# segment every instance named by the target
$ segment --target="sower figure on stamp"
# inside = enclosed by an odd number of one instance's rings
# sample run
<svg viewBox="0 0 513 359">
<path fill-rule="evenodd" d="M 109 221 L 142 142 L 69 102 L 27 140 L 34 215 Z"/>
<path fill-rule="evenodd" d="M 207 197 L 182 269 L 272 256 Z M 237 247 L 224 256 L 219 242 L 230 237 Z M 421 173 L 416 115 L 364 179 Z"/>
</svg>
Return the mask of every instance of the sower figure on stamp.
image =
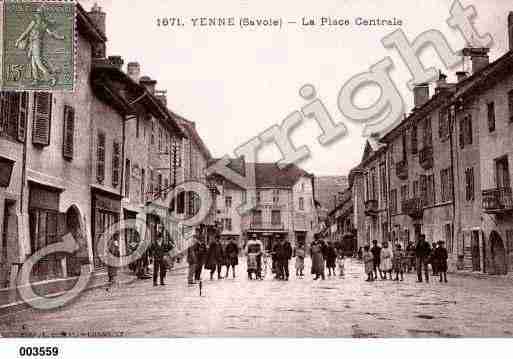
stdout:
<svg viewBox="0 0 513 359">
<path fill-rule="evenodd" d="M 41 80 L 40 73 L 42 73 L 45 79 L 49 80 L 52 87 L 56 84 L 57 80 L 48 67 L 43 58 L 42 53 L 44 42 L 44 36 L 47 34 L 57 40 L 64 40 L 65 38 L 50 29 L 51 23 L 45 16 L 43 9 L 43 7 L 39 7 L 34 14 L 34 18 L 26 29 L 15 42 L 16 48 L 27 50 L 27 57 L 29 58 L 32 72 L 33 81 L 36 85 Z"/>
</svg>

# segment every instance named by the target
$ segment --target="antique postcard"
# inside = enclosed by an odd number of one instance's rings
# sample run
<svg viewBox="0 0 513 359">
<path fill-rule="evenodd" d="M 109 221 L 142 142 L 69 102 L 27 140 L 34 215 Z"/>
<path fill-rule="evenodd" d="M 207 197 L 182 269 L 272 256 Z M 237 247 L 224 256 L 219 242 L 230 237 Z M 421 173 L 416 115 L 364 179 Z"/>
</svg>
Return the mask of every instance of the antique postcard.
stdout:
<svg viewBox="0 0 513 359">
<path fill-rule="evenodd" d="M 352 338 L 372 343 L 372 338 L 464 338 L 511 338 L 513 334 L 513 116 L 513 2 L 498 0 L 251 1 L 80 0 L 74 1 L 0 0 L 0 337 L 7 340 L 24 339 L 8 357 L 59 357 L 64 349 L 51 341 L 66 338 Z"/>
</svg>

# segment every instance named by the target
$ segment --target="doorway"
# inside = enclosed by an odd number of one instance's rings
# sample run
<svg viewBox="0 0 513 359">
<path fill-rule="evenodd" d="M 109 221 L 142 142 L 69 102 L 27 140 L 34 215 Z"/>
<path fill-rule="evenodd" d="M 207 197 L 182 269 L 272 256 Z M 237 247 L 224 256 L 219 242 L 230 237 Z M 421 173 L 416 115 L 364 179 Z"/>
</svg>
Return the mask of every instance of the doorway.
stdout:
<svg viewBox="0 0 513 359">
<path fill-rule="evenodd" d="M 506 257 L 506 253 L 503 241 L 499 234 L 495 231 L 493 231 L 490 236 L 491 258 L 490 257 L 491 263 L 491 274 L 507 274 Z"/>
<path fill-rule="evenodd" d="M 481 269 L 480 260 L 480 256 L 479 235 L 479 231 L 475 230 L 473 230 L 471 236 L 471 240 L 472 270 L 475 271 L 480 271 Z"/>
</svg>

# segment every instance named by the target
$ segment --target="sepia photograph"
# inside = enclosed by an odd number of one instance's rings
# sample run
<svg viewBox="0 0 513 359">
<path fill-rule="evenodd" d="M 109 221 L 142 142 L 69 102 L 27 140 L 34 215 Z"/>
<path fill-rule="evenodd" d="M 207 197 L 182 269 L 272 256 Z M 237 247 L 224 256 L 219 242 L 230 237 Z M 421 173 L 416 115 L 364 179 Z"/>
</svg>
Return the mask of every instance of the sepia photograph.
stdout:
<svg viewBox="0 0 513 359">
<path fill-rule="evenodd" d="M 283 1 L 230 0 L 218 1 L 130 0 L 4 0 L 0 2 L 0 343 L 14 345 L 7 358 L 64 356 L 53 340 L 144 339 L 179 339 L 278 338 L 274 346 L 291 339 L 342 339 L 370 343 L 378 339 L 436 339 L 436 344 L 462 338 L 513 338 L 513 2 L 501 0 L 367 0 Z"/>
</svg>

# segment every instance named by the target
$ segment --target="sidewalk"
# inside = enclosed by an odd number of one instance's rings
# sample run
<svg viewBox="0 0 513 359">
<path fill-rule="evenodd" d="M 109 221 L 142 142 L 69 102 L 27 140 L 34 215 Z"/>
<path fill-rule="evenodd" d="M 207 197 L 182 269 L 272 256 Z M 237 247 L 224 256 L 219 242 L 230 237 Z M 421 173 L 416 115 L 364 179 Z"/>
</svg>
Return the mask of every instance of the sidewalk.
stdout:
<svg viewBox="0 0 513 359">
<path fill-rule="evenodd" d="M 79 277 L 70 277 L 50 280 L 32 284 L 33 290 L 41 296 L 53 297 L 61 295 L 72 288 Z M 21 311 L 31 308 L 29 304 L 23 301 L 20 297 L 17 288 L 0 289 L 0 317 Z M 107 273 L 102 271 L 93 273 L 88 285 L 86 291 L 99 288 L 104 288 L 110 285 L 107 281 Z M 135 276 L 121 271 L 116 277 L 115 284 L 122 285 L 133 280 L 138 280 Z M 186 269 L 188 265 L 180 263 L 172 268 L 169 272 L 179 272 Z M 34 299 L 39 301 L 39 298 Z"/>
</svg>

